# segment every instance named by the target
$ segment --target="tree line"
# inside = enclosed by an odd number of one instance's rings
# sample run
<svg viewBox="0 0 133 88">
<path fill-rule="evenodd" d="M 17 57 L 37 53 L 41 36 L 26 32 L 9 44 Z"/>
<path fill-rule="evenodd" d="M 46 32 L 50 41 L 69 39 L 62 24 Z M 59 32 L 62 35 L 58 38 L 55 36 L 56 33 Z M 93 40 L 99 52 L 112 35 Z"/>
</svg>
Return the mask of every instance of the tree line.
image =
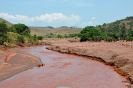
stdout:
<svg viewBox="0 0 133 88">
<path fill-rule="evenodd" d="M 33 37 L 30 33 L 31 32 L 29 28 L 29 27 L 24 24 L 15 24 L 10 27 L 7 27 L 7 24 L 6 24 L 2 22 L 1 24 L 0 22 L 0 45 L 3 45 L 5 41 L 6 42 L 10 42 L 12 39 L 8 37 L 8 32 L 12 32 L 17 33 L 21 36 L 18 36 L 16 40 L 19 42 L 25 43 L 25 38 L 23 37 L 27 37 L 29 39 L 28 42 L 32 42 L 33 43 L 37 40 L 42 40 L 43 38 L 42 36 L 38 36 L 34 35 Z"/>
<path fill-rule="evenodd" d="M 125 18 L 127 19 L 118 20 L 109 24 L 104 23 L 103 25 L 99 25 L 95 27 L 93 26 L 88 26 L 83 29 L 80 33 L 81 33 L 81 36 L 80 41 L 82 41 L 80 42 L 89 40 L 94 41 L 99 41 L 103 40 L 108 41 L 115 41 L 122 40 L 133 41 L 133 16 L 129 17 Z M 128 23 L 124 23 L 123 21 L 129 21 Z M 127 26 L 128 24 L 129 28 L 127 30 Z"/>
</svg>

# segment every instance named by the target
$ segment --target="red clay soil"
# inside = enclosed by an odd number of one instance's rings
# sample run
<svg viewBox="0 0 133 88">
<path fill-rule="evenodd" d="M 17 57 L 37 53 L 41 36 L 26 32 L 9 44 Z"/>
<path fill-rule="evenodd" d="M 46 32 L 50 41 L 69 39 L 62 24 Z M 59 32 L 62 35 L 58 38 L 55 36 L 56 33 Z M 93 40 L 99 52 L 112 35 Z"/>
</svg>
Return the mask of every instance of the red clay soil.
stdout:
<svg viewBox="0 0 133 88">
<path fill-rule="evenodd" d="M 57 39 L 53 40 L 44 40 L 45 44 L 50 45 L 46 48 L 48 49 L 60 52 L 65 53 L 75 54 L 84 56 L 95 57 L 98 59 L 99 59 L 105 63 L 105 64 L 113 66 L 117 72 L 121 74 L 122 76 L 126 76 L 127 78 L 131 83 L 132 88 L 133 88 L 133 42 L 125 42 L 121 41 L 113 42 L 103 42 L 105 41 L 99 42 L 89 42 L 91 41 L 83 42 L 79 42 L 79 40 L 75 40 L 61 39 Z"/>
<path fill-rule="evenodd" d="M 5 52 L 1 51 L 0 52 L 0 81 L 1 81 L 18 73 L 28 69 L 35 66 L 39 64 L 43 64 L 42 63 L 39 58 L 34 56 L 20 53 L 15 53 L 9 52 L 3 51 Z"/>
<path fill-rule="evenodd" d="M 25 70 L 29 68 L 29 67 L 32 63 L 32 66 L 35 65 L 33 66 L 40 64 L 38 65 L 42 65 L 42 63 L 38 57 L 36 57 L 29 55 L 17 53 L 12 53 L 11 55 L 11 52 L 8 52 L 9 49 L 14 48 L 24 48 L 34 46 L 34 47 L 37 46 L 44 46 L 44 45 L 43 41 L 38 40 L 37 43 L 39 44 L 33 44 L 25 42 L 27 43 L 21 43 L 21 46 L 17 45 L 14 44 L 14 47 L 0 47 L 0 73 L 1 71 L 0 77 L 0 81 L 6 79 L 6 78 L 11 76 L 17 73 Z M 8 60 L 13 57 L 16 56 L 18 57 L 16 58 L 18 58 L 23 61 L 17 62 L 15 63 L 17 64 L 14 64 Z M 25 61 L 22 60 L 24 60 L 23 56 L 28 57 L 26 58 L 31 58 L 24 62 L 28 64 L 26 64 L 22 63 L 24 64 L 20 63 Z M 10 60 L 14 61 L 14 57 L 13 59 Z M 34 65 L 32 62 L 35 62 Z M 6 71 L 10 70 L 9 71 L 9 72 Z M 31 66 L 30 69 L 31 68 L 32 68 Z"/>
<path fill-rule="evenodd" d="M 0 51 L 0 68 L 2 68 L 2 67 L 5 63 L 6 58 L 6 54 L 1 50 Z"/>
</svg>

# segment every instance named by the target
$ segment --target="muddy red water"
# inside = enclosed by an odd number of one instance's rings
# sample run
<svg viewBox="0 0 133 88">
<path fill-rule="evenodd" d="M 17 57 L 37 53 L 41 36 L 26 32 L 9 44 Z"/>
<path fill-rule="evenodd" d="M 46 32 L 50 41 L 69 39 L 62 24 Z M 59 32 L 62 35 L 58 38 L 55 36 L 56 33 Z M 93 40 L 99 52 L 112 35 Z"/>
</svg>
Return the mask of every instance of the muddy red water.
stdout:
<svg viewBox="0 0 133 88">
<path fill-rule="evenodd" d="M 63 54 L 45 49 L 45 46 L 41 46 L 37 47 L 34 47 L 22 49 L 13 49 L 13 51 L 20 51 L 25 53 L 34 55 L 40 57 L 45 66 L 39 68 L 35 67 L 32 69 L 27 70 L 11 77 L 1 82 L 0 83 L 0 88 L 43 88 L 61 88 L 65 87 L 72 88 L 126 88 L 128 87 L 122 82 L 125 81 L 127 80 L 121 76 L 117 73 L 111 68 L 103 64 L 103 63 L 87 59 L 87 58 L 71 55 Z"/>
</svg>

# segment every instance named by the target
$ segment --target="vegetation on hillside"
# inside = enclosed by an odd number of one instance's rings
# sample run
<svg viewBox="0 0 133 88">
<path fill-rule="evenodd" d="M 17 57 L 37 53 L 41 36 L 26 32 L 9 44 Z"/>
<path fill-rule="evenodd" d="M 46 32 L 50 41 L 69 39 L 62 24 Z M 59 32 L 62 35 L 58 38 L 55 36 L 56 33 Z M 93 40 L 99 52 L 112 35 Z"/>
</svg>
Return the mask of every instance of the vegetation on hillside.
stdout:
<svg viewBox="0 0 133 88">
<path fill-rule="evenodd" d="M 67 27 L 61 28 L 56 28 L 48 31 L 46 35 L 45 33 L 43 32 L 47 30 L 41 30 L 32 28 L 35 32 L 33 33 L 31 33 L 31 29 L 27 26 L 24 24 L 11 24 L 11 26 L 7 26 L 7 21 L 2 19 L 0 23 L 0 45 L 9 46 L 14 45 L 12 44 L 22 45 L 22 43 L 25 43 L 38 44 L 37 41 L 37 40 L 41 40 L 45 37 L 44 36 L 47 38 L 75 38 L 80 37 L 80 41 L 99 41 L 103 40 L 108 41 L 115 41 L 122 40 L 133 41 L 133 16 L 132 16 L 124 19 L 115 21 L 116 22 L 109 23 L 105 23 L 102 25 L 98 25 L 94 27 L 95 26 L 89 26 L 85 27 L 82 31 L 82 28 L 65 28 Z M 36 32 L 37 30 L 41 31 L 38 33 L 42 33 L 44 35 L 42 36 L 36 36 Z M 49 26 L 49 27 L 53 28 L 50 26 Z M 78 32 L 81 31 L 80 33 Z"/>
<path fill-rule="evenodd" d="M 108 41 L 114 41 L 123 40 L 132 41 L 133 39 L 133 16 L 129 17 L 125 18 L 127 19 L 118 20 L 114 22 L 108 24 L 104 23 L 103 25 L 99 25 L 95 27 L 91 26 L 88 26 L 83 29 L 80 33 L 81 33 L 81 36 L 80 41 L 82 41 L 80 42 L 89 40 L 94 41 L 99 41 L 103 40 Z"/>
<path fill-rule="evenodd" d="M 36 40 L 41 40 L 44 38 L 41 36 L 35 36 L 37 35 L 32 36 L 30 33 L 30 31 L 29 27 L 24 24 L 15 24 L 10 27 L 7 27 L 6 23 L 2 23 L 4 22 L 0 23 L 0 47 L 9 47 L 7 46 L 12 47 L 15 45 L 23 46 L 23 42 L 24 44 L 25 42 L 31 44 L 41 44 Z"/>
<path fill-rule="evenodd" d="M 11 28 L 10 26 L 8 31 L 11 32 L 17 33 L 21 35 L 29 35 L 30 33 L 30 31 L 29 27 L 24 24 L 16 24 L 12 25 Z"/>
<path fill-rule="evenodd" d="M 5 43 L 8 39 L 7 33 L 8 29 L 6 24 L 4 23 L 0 23 L 0 44 L 4 44 L 4 41 Z"/>
</svg>

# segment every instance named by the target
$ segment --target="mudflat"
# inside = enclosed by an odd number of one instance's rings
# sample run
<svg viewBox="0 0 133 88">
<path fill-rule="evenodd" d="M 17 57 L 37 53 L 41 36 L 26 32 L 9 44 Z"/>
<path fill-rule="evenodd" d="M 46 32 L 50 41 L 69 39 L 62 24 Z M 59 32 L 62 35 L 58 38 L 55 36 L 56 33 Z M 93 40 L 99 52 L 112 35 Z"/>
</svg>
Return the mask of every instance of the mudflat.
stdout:
<svg viewBox="0 0 133 88">
<path fill-rule="evenodd" d="M 115 70 L 123 76 L 126 76 L 129 81 L 130 81 L 132 85 L 133 83 L 133 42 L 120 41 L 114 42 L 107 42 L 103 41 L 99 42 L 93 42 L 89 41 L 85 42 L 80 42 L 79 40 L 73 39 L 74 40 L 66 39 L 55 39 L 51 40 L 44 40 L 45 44 L 50 45 L 46 48 L 48 49 L 64 53 L 76 54 L 79 55 L 91 57 L 96 57 L 95 59 L 99 60 L 105 63 L 105 64 L 113 66 Z M 132 88 L 133 88 L 133 84 L 132 86 Z"/>
</svg>

